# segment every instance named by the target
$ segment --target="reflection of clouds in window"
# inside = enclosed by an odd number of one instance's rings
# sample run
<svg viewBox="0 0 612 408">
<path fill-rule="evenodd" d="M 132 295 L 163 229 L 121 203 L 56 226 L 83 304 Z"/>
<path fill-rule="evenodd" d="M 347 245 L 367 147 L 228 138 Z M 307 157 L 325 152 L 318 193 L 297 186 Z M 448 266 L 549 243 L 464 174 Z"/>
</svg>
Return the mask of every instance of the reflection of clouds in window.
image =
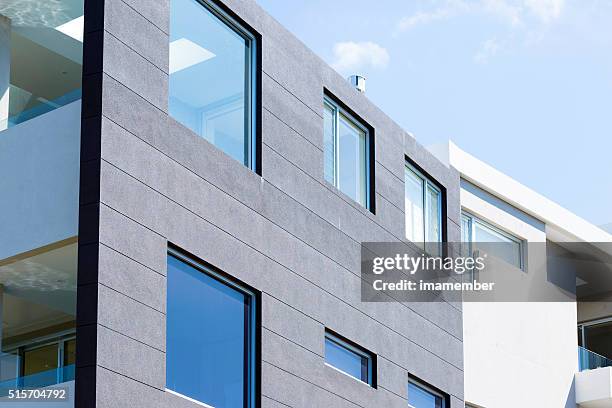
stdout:
<svg viewBox="0 0 612 408">
<path fill-rule="evenodd" d="M 52 27 L 54 28 L 83 15 L 83 0 L 3 0 L 0 4 L 0 14 L 9 17 L 13 26 L 46 27 Z"/>
<path fill-rule="evenodd" d="M 29 258 L 17 261 L 6 265 L 0 266 L 0 284 L 4 285 L 5 289 L 9 293 L 14 290 L 57 291 L 57 290 L 76 291 L 77 249 L 75 244 L 67 246 L 32 256 Z"/>
</svg>

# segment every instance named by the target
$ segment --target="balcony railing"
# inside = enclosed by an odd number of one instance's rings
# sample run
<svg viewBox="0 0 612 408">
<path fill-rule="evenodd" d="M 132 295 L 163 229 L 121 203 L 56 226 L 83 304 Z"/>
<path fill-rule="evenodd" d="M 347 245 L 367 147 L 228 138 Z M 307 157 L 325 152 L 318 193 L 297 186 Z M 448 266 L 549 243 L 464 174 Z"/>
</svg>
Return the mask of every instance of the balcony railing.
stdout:
<svg viewBox="0 0 612 408">
<path fill-rule="evenodd" d="M 14 354 L 2 353 L 0 356 L 0 397 L 5 396 L 8 389 L 25 389 L 42 388 L 51 386 L 74 380 L 75 376 L 75 365 L 71 364 L 25 376 L 16 376 L 15 373 L 20 365 L 20 361 L 18 356 Z"/>
<path fill-rule="evenodd" d="M 589 350 L 580 346 L 578 347 L 579 363 L 579 370 L 582 371 L 599 368 L 606 367 L 612 367 L 612 359 L 603 356 Z"/>
<path fill-rule="evenodd" d="M 73 102 L 77 100 L 81 99 L 81 89 L 77 88 L 53 100 L 48 100 L 40 96 L 31 93 L 14 85 L 10 85 L 9 91 L 10 103 L 10 110 L 8 119 L 0 122 L 0 129 L 9 128 L 36 117 Z"/>
<path fill-rule="evenodd" d="M 8 389 L 25 389 L 42 388 L 51 386 L 74 380 L 75 374 L 75 366 L 72 364 L 26 376 L 16 377 L 16 378 L 0 381 L 0 397 L 7 392 Z"/>
</svg>

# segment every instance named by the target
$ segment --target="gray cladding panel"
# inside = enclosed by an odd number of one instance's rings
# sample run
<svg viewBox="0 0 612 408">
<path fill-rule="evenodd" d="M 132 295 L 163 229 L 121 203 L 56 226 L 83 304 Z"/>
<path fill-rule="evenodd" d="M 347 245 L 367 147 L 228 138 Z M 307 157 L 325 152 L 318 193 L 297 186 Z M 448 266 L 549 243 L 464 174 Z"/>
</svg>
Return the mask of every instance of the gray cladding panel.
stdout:
<svg viewBox="0 0 612 408">
<path fill-rule="evenodd" d="M 456 236 L 459 223 L 459 174 L 443 166 L 410 136 L 251 0 L 228 0 L 223 2 L 262 36 L 262 176 L 257 175 L 167 116 L 169 1 L 105 0 L 102 96 L 98 303 L 97 406 L 164 407 L 190 407 L 196 404 L 163 391 L 165 379 L 165 283 L 167 242 L 173 243 L 262 292 L 262 407 L 404 407 L 407 375 L 412 374 L 452 395 L 454 405 L 463 399 L 462 309 L 446 303 L 402 304 L 395 302 L 369 304 L 359 302 L 360 241 L 402 241 L 404 234 L 404 158 L 406 154 L 447 189 L 449 236 Z M 323 180 L 322 102 L 326 88 L 375 129 L 376 214 L 366 210 Z M 378 389 L 371 388 L 324 365 L 323 334 L 327 326 L 378 355 Z M 110 357 L 111 344 L 121 344 L 122 352 Z"/>
</svg>

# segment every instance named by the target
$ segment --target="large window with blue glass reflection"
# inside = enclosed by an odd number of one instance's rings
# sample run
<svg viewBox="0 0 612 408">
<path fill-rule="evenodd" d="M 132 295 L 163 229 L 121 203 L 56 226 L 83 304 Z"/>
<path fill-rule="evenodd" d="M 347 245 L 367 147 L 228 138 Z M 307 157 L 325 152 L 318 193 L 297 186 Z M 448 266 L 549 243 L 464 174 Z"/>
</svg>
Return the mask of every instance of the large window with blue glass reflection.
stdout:
<svg viewBox="0 0 612 408">
<path fill-rule="evenodd" d="M 444 396 L 437 392 L 422 384 L 410 381 L 408 385 L 408 397 L 409 407 L 414 408 L 446 408 L 446 400 Z"/>
<path fill-rule="evenodd" d="M 217 408 L 253 408 L 255 399 L 255 296 L 251 291 L 225 279 L 199 264 L 177 253 L 171 252 L 168 258 L 167 287 L 167 344 L 166 367 L 166 388 L 170 391 Z"/>
<path fill-rule="evenodd" d="M 254 70 L 256 59 L 256 39 L 250 32 L 213 4 L 203 0 L 171 0 L 170 44 L 169 49 L 169 115 L 237 160 L 255 169 L 255 99 L 256 75 Z"/>
</svg>

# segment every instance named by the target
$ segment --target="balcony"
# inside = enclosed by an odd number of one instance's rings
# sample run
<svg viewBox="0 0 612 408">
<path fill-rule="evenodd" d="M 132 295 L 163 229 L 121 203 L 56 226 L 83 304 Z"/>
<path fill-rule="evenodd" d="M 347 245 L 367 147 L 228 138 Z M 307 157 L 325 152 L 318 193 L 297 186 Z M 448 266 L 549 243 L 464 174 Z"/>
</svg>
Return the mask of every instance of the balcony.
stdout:
<svg viewBox="0 0 612 408">
<path fill-rule="evenodd" d="M 18 355 L 7 353 L 3 353 L 0 357 L 0 397 L 5 397 L 10 389 L 20 389 L 43 388 L 61 384 L 74 380 L 75 372 L 75 367 L 74 363 L 46 370 L 43 370 L 29 375 L 17 376 L 18 368 L 20 365 L 20 359 Z"/>
<path fill-rule="evenodd" d="M 579 368 L 580 372 L 575 375 L 576 403 L 582 408 L 602 408 L 612 406 L 612 360 L 606 357 L 593 352 L 580 346 L 578 351 L 579 359 Z"/>
<path fill-rule="evenodd" d="M 37 408 L 41 407 L 72 408 L 74 405 L 74 364 L 60 369 L 50 370 L 32 375 L 20 377 L 0 382 L 0 406 L 10 402 L 10 406 L 16 408 Z M 42 402 L 39 400 L 26 399 L 22 400 L 9 399 L 9 390 L 26 390 L 28 389 L 51 390 L 56 389 L 65 391 L 64 398 L 50 402 Z"/>
<path fill-rule="evenodd" d="M 72 407 L 74 403 L 76 295 L 77 243 L 81 112 L 83 17 L 83 0 L 57 0 L 52 2 L 41 0 L 2 0 L 0 4 L 0 173 L 9 177 L 0 177 L 0 227 L 0 406 L 4 406 L 10 389 L 62 388 L 69 392 L 66 400 L 40 403 L 30 400 L 10 401 L 12 407 Z"/>
</svg>

